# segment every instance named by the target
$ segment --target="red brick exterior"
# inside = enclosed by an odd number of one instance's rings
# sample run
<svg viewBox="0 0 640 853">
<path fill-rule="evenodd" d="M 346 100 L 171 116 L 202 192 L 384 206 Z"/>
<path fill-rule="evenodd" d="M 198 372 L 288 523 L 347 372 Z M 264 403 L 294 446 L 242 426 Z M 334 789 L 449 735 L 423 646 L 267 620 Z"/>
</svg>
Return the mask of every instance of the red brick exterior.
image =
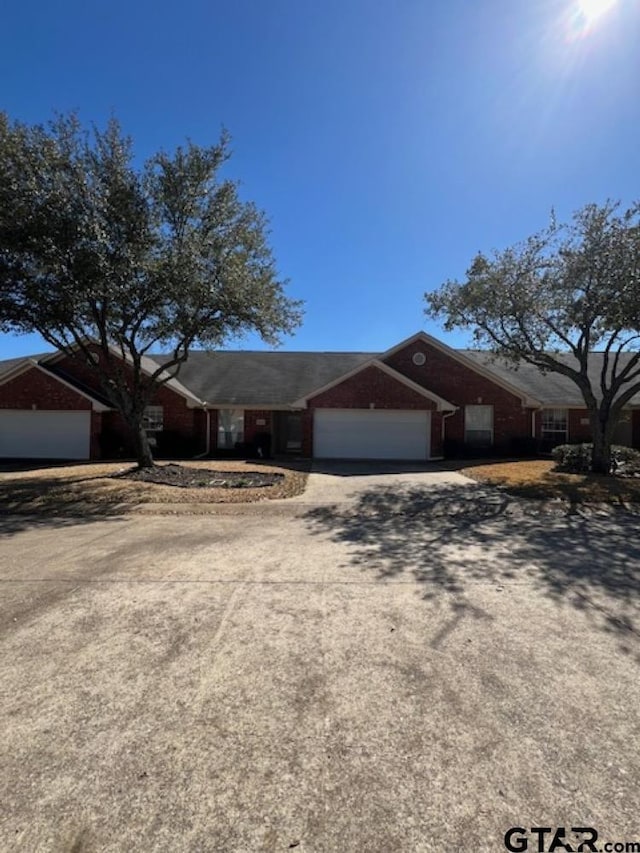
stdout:
<svg viewBox="0 0 640 853">
<path fill-rule="evenodd" d="M 273 412 L 269 410 L 246 410 L 244 414 L 244 439 L 245 443 L 250 444 L 254 442 L 255 437 L 261 433 L 268 433 L 273 436 L 274 427 L 273 424 Z M 264 421 L 264 423 L 258 423 L 258 421 Z"/>
<path fill-rule="evenodd" d="M 90 422 L 90 458 L 100 458 L 100 435 L 102 427 L 102 414 L 92 410 L 92 403 L 88 398 L 62 383 L 39 368 L 34 367 L 0 386 L 0 408 L 5 409 L 31 410 L 36 409 L 40 411 L 91 411 Z"/>
<path fill-rule="evenodd" d="M 570 409 L 568 412 L 568 423 L 569 441 L 573 443 L 577 442 L 590 441 L 592 436 L 588 412 L 586 409 Z M 586 420 L 586 424 L 581 422 Z"/>
<path fill-rule="evenodd" d="M 328 390 L 309 399 L 308 406 L 314 408 L 353 408 L 368 409 L 372 407 L 387 409 L 423 409 L 434 410 L 436 404 L 374 366 L 370 366 L 350 378 Z"/>
<path fill-rule="evenodd" d="M 86 397 L 70 388 L 53 377 L 48 376 L 42 369 L 33 368 L 8 381 L 0 386 L 0 408 L 11 409 L 31 409 L 36 408 L 40 410 L 91 410 L 92 402 Z"/>
<path fill-rule="evenodd" d="M 203 410 L 188 407 L 186 399 L 166 386 L 160 386 L 152 400 L 152 405 L 161 405 L 163 409 L 163 432 L 172 434 L 178 441 L 182 440 L 192 446 L 193 454 L 204 453 L 206 445 L 206 420 Z M 108 455 L 131 455 L 133 451 L 133 443 L 129 428 L 118 411 L 110 411 L 103 414 L 102 421 L 103 439 L 100 443 Z M 80 358 L 63 357 L 55 363 L 56 368 L 102 396 L 103 394 L 95 368 L 87 364 Z M 94 350 L 97 356 L 104 362 L 104 358 L 99 351 Z M 101 456 L 103 451 L 98 451 L 97 458 Z"/>
<path fill-rule="evenodd" d="M 494 446 L 508 446 L 513 437 L 526 437 L 531 435 L 531 410 L 524 409 L 521 398 L 513 394 L 425 341 L 419 340 L 390 355 L 385 361 L 391 367 L 456 406 L 459 410 L 445 419 L 445 435 L 448 440 L 464 443 L 464 406 L 469 405 L 492 405 L 494 412 Z M 424 353 L 426 360 L 424 365 L 415 365 L 412 359 L 416 352 Z"/>
<path fill-rule="evenodd" d="M 343 408 L 368 408 L 372 401 L 376 408 L 427 409 L 432 411 L 431 434 L 431 457 L 438 457 L 443 454 L 442 433 L 450 441 L 464 442 L 464 406 L 469 405 L 492 405 L 494 412 L 494 445 L 507 448 L 514 437 L 527 437 L 531 435 L 531 409 L 524 408 L 520 398 L 450 356 L 421 340 L 412 343 L 388 357 L 385 362 L 396 371 L 457 407 L 457 412 L 445 417 L 436 410 L 436 405 L 375 367 L 367 368 L 350 379 L 309 400 L 309 411 L 304 419 L 303 454 L 311 456 L 313 444 L 313 410 L 320 407 Z M 426 355 L 425 365 L 414 365 L 412 358 L 417 351 Z"/>
<path fill-rule="evenodd" d="M 313 456 L 313 409 L 308 409 L 303 412 L 302 419 L 302 443 L 301 454 L 303 457 L 310 458 Z"/>
<path fill-rule="evenodd" d="M 584 409 L 568 409 L 568 434 L 566 440 L 569 443 L 591 442 L 592 438 L 592 434 L 589 419 L 589 414 L 586 408 Z M 632 446 L 636 448 L 640 448 L 640 410 L 636 410 L 631 413 L 631 428 L 630 433 Z M 536 412 L 536 437 L 541 439 L 542 433 L 542 412 Z M 562 409 L 567 407 L 558 406 L 557 408 Z"/>
<path fill-rule="evenodd" d="M 316 408 L 330 408 L 427 410 L 432 412 L 432 443 L 431 456 L 441 455 L 441 415 L 435 411 L 436 403 L 415 391 L 377 367 L 369 366 L 343 382 L 309 399 L 308 408 L 303 419 L 303 431 L 302 454 L 306 456 L 313 456 L 313 413 Z"/>
<path fill-rule="evenodd" d="M 385 361 L 391 368 L 458 408 L 452 415 L 439 412 L 435 403 L 374 366 L 370 366 L 332 388 L 309 399 L 308 408 L 302 414 L 302 455 L 311 456 L 313 447 L 313 415 L 316 408 L 360 408 L 427 410 L 431 412 L 431 457 L 443 455 L 442 433 L 450 441 L 464 442 L 464 407 L 468 405 L 492 405 L 494 412 L 494 446 L 507 449 L 514 438 L 529 438 L 532 434 L 532 409 L 524 407 L 520 398 L 424 340 L 417 340 L 389 356 Z M 95 412 L 89 399 L 42 370 L 35 367 L 0 386 L 0 408 L 52 410 L 91 410 L 91 457 L 100 458 L 106 446 L 112 448 L 111 453 L 131 454 L 132 444 L 128 429 L 119 412 Z M 205 452 L 207 415 L 202 409 L 189 407 L 182 396 L 164 386 L 157 390 L 153 404 L 163 406 L 164 431 L 184 440 L 194 455 Z M 244 441 L 250 445 L 260 433 L 271 433 L 275 447 L 276 413 L 269 410 L 246 410 L 244 420 Z M 60 358 L 55 366 L 102 396 L 101 390 L 95 370 L 80 359 Z M 568 409 L 569 442 L 590 440 L 590 429 L 586 409 Z M 216 450 L 218 435 L 218 412 L 212 409 L 209 414 L 210 431 L 209 446 L 212 452 Z M 631 427 L 633 445 L 640 448 L 640 409 L 632 412 Z M 535 412 L 535 437 L 541 436 L 541 414 Z M 425 365 L 415 365 L 412 359 L 417 351 L 426 356 Z"/>
<path fill-rule="evenodd" d="M 101 459 L 101 442 L 102 422 L 103 414 L 92 410 L 91 415 L 90 455 L 90 459 Z"/>
<path fill-rule="evenodd" d="M 443 456 L 443 415 L 441 412 L 433 411 L 431 417 L 431 439 L 430 456 L 433 458 L 439 458 Z"/>
</svg>

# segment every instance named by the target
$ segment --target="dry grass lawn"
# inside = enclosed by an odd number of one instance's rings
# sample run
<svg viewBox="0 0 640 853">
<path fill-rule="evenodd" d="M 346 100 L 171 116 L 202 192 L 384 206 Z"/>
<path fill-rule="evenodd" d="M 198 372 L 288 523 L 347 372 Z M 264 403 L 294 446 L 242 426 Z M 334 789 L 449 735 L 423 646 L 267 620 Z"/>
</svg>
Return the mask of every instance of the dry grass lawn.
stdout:
<svg viewBox="0 0 640 853">
<path fill-rule="evenodd" d="M 607 477 L 558 473 L 552 470 L 554 462 L 546 460 L 526 460 L 513 462 L 500 462 L 470 466 L 462 469 L 462 473 L 477 481 L 503 487 L 510 492 L 526 497 L 541 499 L 561 499 L 576 503 L 613 503 L 625 505 L 629 503 L 640 501 L 640 478 Z"/>
<path fill-rule="evenodd" d="M 219 471 L 272 472 L 283 474 L 285 478 L 272 487 L 250 488 L 179 488 L 171 486 L 133 481 L 116 476 L 136 466 L 129 462 L 115 462 L 55 465 L 23 471 L 9 470 L 0 471 L 0 512 L 27 513 L 40 512 L 109 514 L 127 512 L 147 503 L 187 505 L 192 504 L 244 503 L 291 497 L 301 493 L 306 486 L 307 470 L 305 465 L 287 467 L 235 460 L 228 461 L 205 460 L 179 462 L 190 467 Z"/>
</svg>

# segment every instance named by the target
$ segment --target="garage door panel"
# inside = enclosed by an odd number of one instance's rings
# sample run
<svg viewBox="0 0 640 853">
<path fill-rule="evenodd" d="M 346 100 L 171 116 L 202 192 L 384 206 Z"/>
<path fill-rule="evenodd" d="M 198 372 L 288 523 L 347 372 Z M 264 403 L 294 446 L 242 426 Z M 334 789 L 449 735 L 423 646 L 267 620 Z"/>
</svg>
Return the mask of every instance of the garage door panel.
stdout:
<svg viewBox="0 0 640 853">
<path fill-rule="evenodd" d="M 426 411 L 343 409 L 317 409 L 314 416 L 314 457 L 319 458 L 374 459 L 429 459 L 430 433 L 430 413 Z"/>
<path fill-rule="evenodd" d="M 90 434 L 91 412 L 84 411 L 2 410 L 0 414 L 0 458 L 85 459 L 90 458 Z"/>
</svg>

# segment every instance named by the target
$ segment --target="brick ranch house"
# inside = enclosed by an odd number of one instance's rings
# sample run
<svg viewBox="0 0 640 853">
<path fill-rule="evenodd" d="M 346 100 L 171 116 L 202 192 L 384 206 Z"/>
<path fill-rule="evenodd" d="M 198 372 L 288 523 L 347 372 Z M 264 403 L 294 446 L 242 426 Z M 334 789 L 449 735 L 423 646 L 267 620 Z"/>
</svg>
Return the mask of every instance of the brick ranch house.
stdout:
<svg viewBox="0 0 640 853">
<path fill-rule="evenodd" d="M 178 378 L 161 387 L 147 413 L 147 428 L 161 454 L 183 456 L 226 454 L 239 447 L 254 448 L 258 445 L 275 453 L 320 458 L 429 460 L 464 452 L 504 452 L 518 454 L 537 446 L 547 449 L 556 444 L 590 439 L 589 420 L 576 386 L 558 374 L 544 376 L 527 364 L 516 370 L 493 360 L 487 352 L 453 349 L 421 331 L 383 353 L 346 352 L 192 352 Z M 0 458 L 95 459 L 131 455 L 131 444 L 123 420 L 104 397 L 89 366 L 56 352 L 0 362 Z M 626 408 L 616 436 L 617 443 L 640 447 L 640 394 Z M 155 370 L 164 357 L 155 355 L 144 362 L 147 370 Z M 598 368 L 598 354 L 594 354 L 594 371 Z"/>
</svg>

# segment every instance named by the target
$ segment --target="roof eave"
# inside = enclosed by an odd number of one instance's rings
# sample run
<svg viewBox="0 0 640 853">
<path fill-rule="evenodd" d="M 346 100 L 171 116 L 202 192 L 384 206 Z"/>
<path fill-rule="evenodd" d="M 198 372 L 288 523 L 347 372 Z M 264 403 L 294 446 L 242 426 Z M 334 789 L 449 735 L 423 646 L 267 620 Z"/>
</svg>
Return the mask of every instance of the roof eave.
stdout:
<svg viewBox="0 0 640 853">
<path fill-rule="evenodd" d="M 340 376 L 321 387 L 312 391 L 304 397 L 293 402 L 292 406 L 296 408 L 308 408 L 308 401 L 313 398 L 348 380 L 365 369 L 375 367 L 428 400 L 435 402 L 437 411 L 455 411 L 458 407 L 436 394 L 432 392 L 400 373 L 383 362 L 379 358 L 375 357 Z"/>
<path fill-rule="evenodd" d="M 202 408 L 204 402 L 191 392 L 175 378 L 171 378 L 160 383 L 162 386 L 170 388 L 175 393 L 181 396 L 187 401 L 187 405 L 191 408 Z M 60 358 L 65 357 L 65 353 L 57 350 L 41 360 L 54 362 Z M 109 349 L 116 358 L 122 358 L 123 354 L 114 346 L 109 343 Z M 130 364 L 132 360 L 131 356 L 124 352 L 124 361 Z M 149 376 L 153 372 L 141 365 L 142 372 Z M 163 366 L 156 362 L 149 356 L 144 356 L 159 368 Z M 72 349 L 78 349 L 77 343 Z M 162 372 L 158 375 L 162 377 Z M 92 340 L 91 343 L 96 343 Z"/>
<path fill-rule="evenodd" d="M 481 365 L 423 331 L 420 331 L 384 352 L 379 356 L 380 360 L 385 359 L 408 346 L 415 341 L 422 340 L 428 345 L 457 361 L 520 399 L 524 408 L 534 408 L 542 405 L 541 401 L 531 397 L 522 389 L 504 380 L 488 368 Z"/>
<path fill-rule="evenodd" d="M 19 377 L 22 374 L 27 372 L 32 369 L 36 369 L 48 377 L 60 383 L 79 395 L 90 401 L 93 409 L 97 412 L 104 412 L 111 411 L 112 407 L 107 406 L 99 400 L 43 366 L 34 358 L 25 357 L 25 359 L 13 369 L 0 377 L 0 385 Z"/>
</svg>

